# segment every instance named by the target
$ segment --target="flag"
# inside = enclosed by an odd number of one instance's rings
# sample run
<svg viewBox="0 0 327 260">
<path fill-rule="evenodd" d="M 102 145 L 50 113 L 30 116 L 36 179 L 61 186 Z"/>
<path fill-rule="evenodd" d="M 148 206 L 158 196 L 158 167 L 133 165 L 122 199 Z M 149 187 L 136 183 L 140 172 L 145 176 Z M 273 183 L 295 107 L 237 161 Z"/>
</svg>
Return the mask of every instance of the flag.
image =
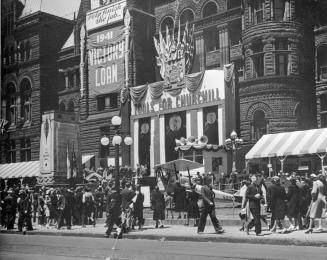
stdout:
<svg viewBox="0 0 327 260">
<path fill-rule="evenodd" d="M 66 154 L 67 160 L 66 164 L 67 166 L 67 179 L 70 179 L 71 177 L 71 170 L 70 163 L 69 152 L 68 147 L 67 145 L 67 150 Z"/>
<path fill-rule="evenodd" d="M 72 177 L 75 178 L 77 177 L 77 161 L 76 156 L 74 150 L 72 153 Z"/>
</svg>

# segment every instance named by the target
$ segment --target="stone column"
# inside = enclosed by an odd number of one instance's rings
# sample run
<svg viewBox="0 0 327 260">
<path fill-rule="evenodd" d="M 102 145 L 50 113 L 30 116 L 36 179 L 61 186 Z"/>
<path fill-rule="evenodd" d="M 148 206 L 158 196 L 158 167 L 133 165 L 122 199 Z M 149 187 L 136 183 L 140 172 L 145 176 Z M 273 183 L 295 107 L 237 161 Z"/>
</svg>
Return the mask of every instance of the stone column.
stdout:
<svg viewBox="0 0 327 260">
<path fill-rule="evenodd" d="M 224 65 L 229 64 L 230 60 L 229 49 L 229 43 L 227 26 L 226 24 L 222 26 L 220 26 L 217 28 L 219 33 L 219 43 L 221 55 L 221 66 Z"/>
<path fill-rule="evenodd" d="M 251 57 L 251 56 L 253 53 L 253 52 L 251 48 L 251 43 L 244 45 L 245 52 L 244 75 L 244 79 L 249 79 L 253 78 L 253 61 Z"/>
<path fill-rule="evenodd" d="M 272 38 L 261 41 L 263 42 L 264 59 L 264 75 L 274 75 L 275 73 L 275 56 L 273 52 L 274 47 L 273 44 L 275 40 Z"/>
<path fill-rule="evenodd" d="M 288 57 L 288 75 L 299 75 L 299 54 L 297 50 L 298 40 L 293 38 L 288 38 L 289 52 L 290 50 Z"/>
</svg>

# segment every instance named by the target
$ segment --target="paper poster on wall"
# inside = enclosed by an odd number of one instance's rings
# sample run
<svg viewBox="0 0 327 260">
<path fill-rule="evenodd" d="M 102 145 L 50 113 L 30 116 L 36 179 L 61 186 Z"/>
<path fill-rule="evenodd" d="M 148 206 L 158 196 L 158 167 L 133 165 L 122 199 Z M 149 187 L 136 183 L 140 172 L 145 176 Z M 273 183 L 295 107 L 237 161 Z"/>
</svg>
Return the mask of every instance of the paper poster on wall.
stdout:
<svg viewBox="0 0 327 260">
<path fill-rule="evenodd" d="M 174 160 L 178 158 L 178 154 L 176 153 L 174 149 L 176 145 L 176 143 L 175 139 L 179 139 L 178 140 L 182 137 L 186 138 L 186 111 L 181 111 L 183 112 L 179 112 L 165 115 L 165 141 L 166 161 L 168 162 Z"/>
<path fill-rule="evenodd" d="M 144 196 L 144 198 L 143 207 L 148 208 L 151 206 L 150 195 L 150 186 L 141 186 L 141 192 Z"/>
<path fill-rule="evenodd" d="M 149 169 L 150 165 L 150 141 L 151 125 L 150 118 L 141 118 L 139 121 L 139 126 L 140 124 L 139 131 L 139 163 L 144 166 L 147 165 Z"/>
</svg>

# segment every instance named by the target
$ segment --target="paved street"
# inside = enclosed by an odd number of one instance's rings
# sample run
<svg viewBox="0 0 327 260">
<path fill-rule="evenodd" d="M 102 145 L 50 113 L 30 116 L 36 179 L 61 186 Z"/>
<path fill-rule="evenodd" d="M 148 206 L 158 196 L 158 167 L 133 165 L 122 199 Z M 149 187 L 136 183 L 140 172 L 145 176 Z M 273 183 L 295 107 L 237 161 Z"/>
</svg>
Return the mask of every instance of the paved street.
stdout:
<svg viewBox="0 0 327 260">
<path fill-rule="evenodd" d="M 45 259 L 49 260 L 54 259 L 105 259 L 109 257 L 113 259 L 179 259 L 251 259 L 323 259 L 326 255 L 326 248 L 322 247 L 310 247 L 265 245 L 226 243 L 191 242 L 139 240 L 131 240 L 127 239 L 119 240 L 116 246 L 116 250 L 111 250 L 116 240 L 110 239 L 75 237 L 45 236 L 39 235 L 29 236 L 25 236 L 13 234 L 0 234 L 0 258 L 4 260 L 9 259 Z"/>
</svg>

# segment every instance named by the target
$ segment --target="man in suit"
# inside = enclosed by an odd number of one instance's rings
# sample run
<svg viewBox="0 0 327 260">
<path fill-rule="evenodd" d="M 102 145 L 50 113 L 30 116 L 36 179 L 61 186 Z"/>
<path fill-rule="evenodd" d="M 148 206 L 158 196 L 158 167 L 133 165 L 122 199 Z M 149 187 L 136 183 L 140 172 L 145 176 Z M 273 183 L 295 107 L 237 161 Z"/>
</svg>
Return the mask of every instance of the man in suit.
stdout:
<svg viewBox="0 0 327 260">
<path fill-rule="evenodd" d="M 203 233 L 206 224 L 206 220 L 209 213 L 209 215 L 212 223 L 217 234 L 220 234 L 224 232 L 224 231 L 219 222 L 216 216 L 215 211 L 215 206 L 214 202 L 215 194 L 211 186 L 211 178 L 205 175 L 204 180 L 204 186 L 202 186 L 201 190 L 201 194 L 203 201 L 204 206 L 203 210 L 201 214 L 197 233 L 199 234 Z"/>
<path fill-rule="evenodd" d="M 123 230 L 124 232 L 128 232 L 131 228 L 131 220 L 132 222 L 131 216 L 132 218 L 131 211 L 132 213 L 130 206 L 132 204 L 132 200 L 136 194 L 135 193 L 131 188 L 131 184 L 128 182 L 127 182 L 124 189 L 121 191 L 121 195 L 122 205 L 121 204 L 122 211 L 123 215 L 122 213 L 123 219 L 122 218 L 123 226 Z"/>
<path fill-rule="evenodd" d="M 261 233 L 260 211 L 260 203 L 263 198 L 263 195 L 260 187 L 258 183 L 257 175 L 253 175 L 249 178 L 251 179 L 251 183 L 248 187 L 246 193 L 246 197 L 249 201 L 249 205 L 250 211 L 253 217 L 252 221 L 247 225 L 247 234 L 249 234 L 249 230 L 254 226 L 255 226 L 255 232 L 258 237 Z"/>
</svg>

